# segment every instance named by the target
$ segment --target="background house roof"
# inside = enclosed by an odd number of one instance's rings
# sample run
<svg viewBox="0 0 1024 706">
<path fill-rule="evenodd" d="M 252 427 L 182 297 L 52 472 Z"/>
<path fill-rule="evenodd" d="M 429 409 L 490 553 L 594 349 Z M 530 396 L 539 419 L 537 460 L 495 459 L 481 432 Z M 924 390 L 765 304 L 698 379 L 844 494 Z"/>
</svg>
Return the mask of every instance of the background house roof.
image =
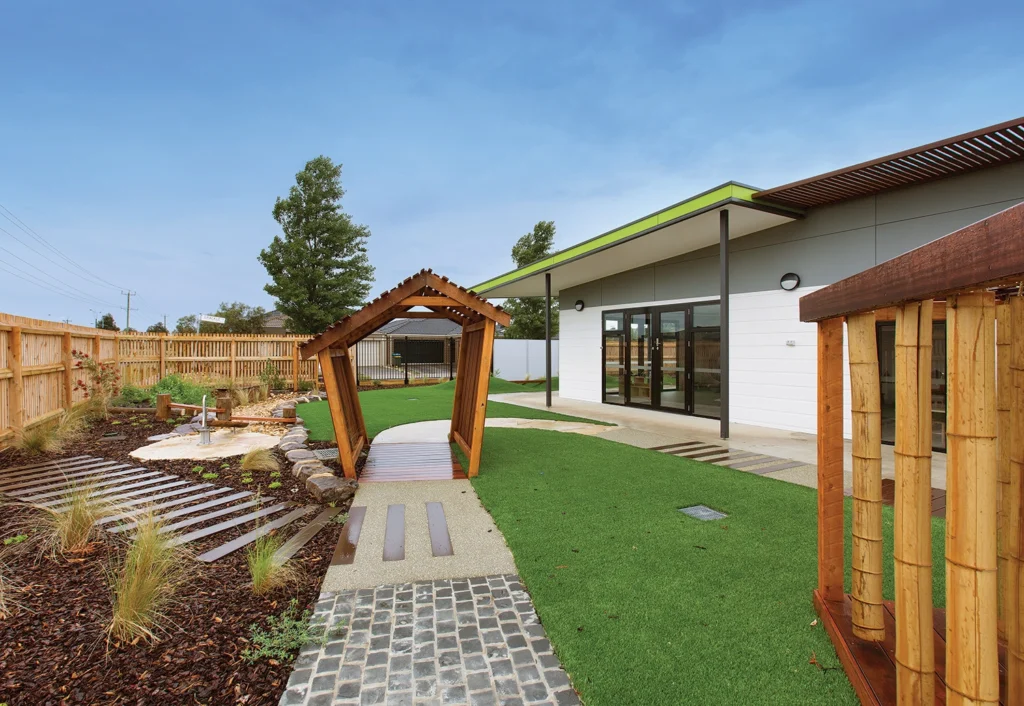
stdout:
<svg viewBox="0 0 1024 706">
<path fill-rule="evenodd" d="M 386 334 L 396 336 L 418 336 L 445 337 L 461 335 L 461 325 L 446 319 L 394 319 L 375 331 L 375 334 Z"/>
</svg>

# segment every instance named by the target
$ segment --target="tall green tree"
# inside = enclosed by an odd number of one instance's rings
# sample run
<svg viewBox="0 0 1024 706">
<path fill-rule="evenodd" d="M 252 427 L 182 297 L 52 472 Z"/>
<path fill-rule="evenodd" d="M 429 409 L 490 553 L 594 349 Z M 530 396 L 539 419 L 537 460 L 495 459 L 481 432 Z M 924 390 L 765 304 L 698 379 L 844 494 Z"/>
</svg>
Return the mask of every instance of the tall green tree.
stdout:
<svg viewBox="0 0 1024 706">
<path fill-rule="evenodd" d="M 161 333 L 165 334 L 170 332 L 162 321 L 158 321 L 158 322 L 150 326 L 146 329 L 146 333 Z"/>
<path fill-rule="evenodd" d="M 306 163 L 286 197 L 276 199 L 272 215 L 282 228 L 283 236 L 275 236 L 270 245 L 260 253 L 259 258 L 272 280 L 264 289 L 277 300 L 277 309 L 288 317 L 293 333 L 318 333 L 364 304 L 375 272 L 367 257 L 366 244 L 371 232 L 366 226 L 356 224 L 342 209 L 341 165 L 335 165 L 330 158 L 322 155 Z"/>
<path fill-rule="evenodd" d="M 502 307 L 511 315 L 511 323 L 505 330 L 504 334 L 506 338 L 539 340 L 545 338 L 545 304 L 543 296 L 528 298 L 508 298 Z M 531 232 L 522 236 L 512 248 L 512 256 L 517 268 L 525 267 L 551 254 L 555 233 L 554 221 L 541 221 L 536 224 Z M 552 297 L 551 312 L 551 323 L 552 337 L 557 336 L 558 330 L 558 302 L 556 297 Z"/>
<path fill-rule="evenodd" d="M 105 330 L 120 331 L 120 328 L 117 326 L 113 316 L 111 313 L 106 313 L 100 317 L 96 323 L 96 328 Z"/>
<path fill-rule="evenodd" d="M 266 310 L 260 306 L 252 307 L 240 302 L 222 302 L 214 315 L 225 318 L 225 324 L 218 324 L 207 322 L 201 322 L 199 330 L 202 333 L 217 333 L 260 334 L 264 332 L 267 314 Z"/>
<path fill-rule="evenodd" d="M 195 315 L 188 315 L 180 317 L 177 321 L 174 331 L 175 334 L 194 334 L 198 332 L 198 317 Z"/>
</svg>

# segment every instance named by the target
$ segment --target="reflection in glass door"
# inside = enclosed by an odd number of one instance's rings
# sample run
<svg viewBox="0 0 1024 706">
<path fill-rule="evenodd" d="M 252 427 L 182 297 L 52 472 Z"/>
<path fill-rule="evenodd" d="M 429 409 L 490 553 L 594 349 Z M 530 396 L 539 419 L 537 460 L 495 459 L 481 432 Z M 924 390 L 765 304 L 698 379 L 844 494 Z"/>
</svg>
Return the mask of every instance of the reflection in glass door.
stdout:
<svg viewBox="0 0 1024 706">
<path fill-rule="evenodd" d="M 625 332 L 624 327 L 624 314 L 620 312 L 610 312 L 603 315 L 603 401 L 607 403 L 618 404 L 625 404 L 626 400 Z"/>
<path fill-rule="evenodd" d="M 717 304 L 694 306 L 692 310 L 693 388 L 693 400 L 692 413 L 701 416 L 720 418 L 721 410 L 721 364 L 720 306 Z"/>
<path fill-rule="evenodd" d="M 627 401 L 633 404 L 652 405 L 652 355 L 651 314 L 647 312 L 629 314 L 629 335 L 630 341 L 627 365 L 627 373 L 629 380 Z"/>
<path fill-rule="evenodd" d="M 687 397 L 688 378 L 686 361 L 687 357 L 687 309 L 682 310 L 664 310 L 657 312 L 658 339 L 656 346 L 659 356 L 660 382 L 658 386 L 659 396 L 657 407 L 689 412 Z"/>
</svg>

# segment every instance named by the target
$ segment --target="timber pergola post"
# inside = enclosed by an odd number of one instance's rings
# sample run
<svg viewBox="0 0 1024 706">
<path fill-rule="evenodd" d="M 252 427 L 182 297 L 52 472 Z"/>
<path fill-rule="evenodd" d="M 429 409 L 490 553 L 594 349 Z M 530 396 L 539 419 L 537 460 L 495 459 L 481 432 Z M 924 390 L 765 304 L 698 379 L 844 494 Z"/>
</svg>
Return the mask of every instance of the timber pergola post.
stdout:
<svg viewBox="0 0 1024 706">
<path fill-rule="evenodd" d="M 1024 295 L 1024 204 L 1017 205 L 800 299 L 800 320 L 818 325 L 818 550 L 818 585 L 813 600 L 854 689 L 864 704 L 1024 704 Z M 883 566 L 880 503 L 879 380 L 875 326 L 876 312 L 892 307 L 896 312 L 894 565 L 895 607 L 882 600 Z M 945 567 L 932 566 L 932 325 L 946 311 L 947 452 L 946 456 Z M 853 566 L 851 596 L 843 589 L 842 412 L 842 321 L 848 325 L 853 431 Z M 946 605 L 935 606 L 932 584 L 936 567 L 946 574 Z M 895 636 L 885 634 L 888 624 L 895 624 Z M 1006 637 L 1005 653 L 999 645 L 1000 632 Z M 1005 669 L 1005 688 L 1000 685 L 1000 670 Z"/>
<path fill-rule="evenodd" d="M 422 270 L 351 315 L 339 321 L 297 349 L 304 360 L 317 356 L 323 375 L 342 467 L 346 477 L 356 478 L 356 465 L 361 452 L 370 443 L 358 396 L 354 353 L 359 342 L 390 321 L 397 318 L 446 318 L 463 326 L 449 440 L 457 444 L 469 460 L 468 476 L 479 474 L 495 328 L 497 324 L 508 326 L 510 316 L 500 308 L 429 270 Z"/>
</svg>

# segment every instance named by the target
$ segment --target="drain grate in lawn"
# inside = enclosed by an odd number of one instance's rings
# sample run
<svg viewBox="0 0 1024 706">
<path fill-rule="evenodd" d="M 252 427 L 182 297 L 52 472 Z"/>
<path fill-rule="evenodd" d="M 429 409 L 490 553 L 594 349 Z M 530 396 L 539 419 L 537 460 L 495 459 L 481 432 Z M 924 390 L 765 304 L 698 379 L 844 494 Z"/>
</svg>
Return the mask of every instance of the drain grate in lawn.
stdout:
<svg viewBox="0 0 1024 706">
<path fill-rule="evenodd" d="M 679 512 L 696 519 L 705 521 L 726 519 L 728 515 L 701 504 L 682 508 L 679 508 Z"/>
</svg>

